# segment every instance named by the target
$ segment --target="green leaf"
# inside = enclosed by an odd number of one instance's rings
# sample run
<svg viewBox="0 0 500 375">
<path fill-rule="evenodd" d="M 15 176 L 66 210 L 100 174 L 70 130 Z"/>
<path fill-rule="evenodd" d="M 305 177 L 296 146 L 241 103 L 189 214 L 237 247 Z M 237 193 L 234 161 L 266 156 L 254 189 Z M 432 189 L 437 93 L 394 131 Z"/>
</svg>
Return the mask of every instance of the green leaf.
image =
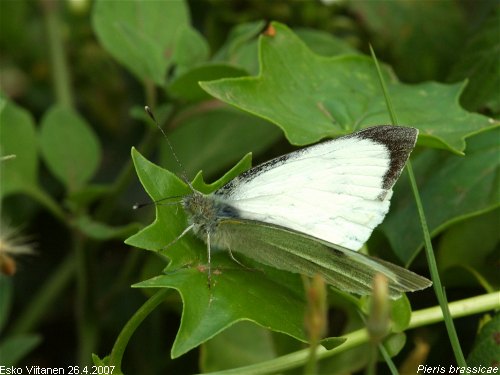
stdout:
<svg viewBox="0 0 500 375">
<path fill-rule="evenodd" d="M 131 223 L 127 225 L 115 227 L 99 222 L 95 221 L 88 216 L 84 215 L 78 217 L 78 218 L 75 222 L 76 227 L 83 233 L 91 238 L 99 240 L 120 239 L 124 239 L 128 237 L 134 233 L 138 231 L 141 226 L 139 223 Z"/>
<path fill-rule="evenodd" d="M 342 39 L 338 38 L 327 32 L 319 30 L 304 28 L 298 28 L 293 30 L 299 38 L 315 53 L 322 56 L 331 56 L 345 54 L 357 54 L 360 52 L 350 46 Z"/>
<path fill-rule="evenodd" d="M 493 318 L 482 327 L 476 338 L 473 348 L 468 357 L 467 362 L 468 366 L 486 366 L 499 367 L 500 349 L 499 341 L 500 333 L 500 314 L 497 313 Z"/>
<path fill-rule="evenodd" d="M 5 338 L 0 344 L 0 350 L 1 364 L 7 367 L 14 366 L 18 363 L 42 342 L 42 338 L 40 335 L 30 334 L 22 334 Z"/>
<path fill-rule="evenodd" d="M 201 368 L 203 372 L 210 372 L 217 371 L 250 365 L 263 361 L 275 358 L 277 355 L 273 339 L 273 335 L 267 330 L 249 322 L 243 321 L 232 326 L 205 343 L 202 347 Z"/>
<path fill-rule="evenodd" d="M 391 327 L 391 332 L 396 333 L 403 332 L 409 325 L 411 317 L 412 312 L 410 303 L 408 298 L 406 294 L 404 294 L 398 299 L 389 301 L 390 305 L 390 316 L 392 324 Z M 359 301 L 361 304 L 360 308 L 365 315 L 369 315 L 372 302 L 372 295 L 368 296 L 362 296 Z"/>
<path fill-rule="evenodd" d="M 488 17 L 479 30 L 475 30 L 467 40 L 464 47 L 460 51 L 458 61 L 453 65 L 448 77 L 448 81 L 455 81 L 468 78 L 469 84 L 463 94 L 461 100 L 465 107 L 471 110 L 477 110 L 488 108 L 497 114 L 500 110 L 500 70 L 498 62 L 498 57 L 500 50 L 500 39 L 498 36 L 498 26 L 500 23 L 500 8 L 494 7 L 492 14 Z"/>
<path fill-rule="evenodd" d="M 10 194 L 21 192 L 35 188 L 37 185 L 37 180 L 38 162 L 36 132 L 33 120 L 29 113 L 20 107 L 11 102 L 1 99 L 3 108 L 0 113 L 0 156 L 15 155 L 15 158 L 1 161 L 0 176 L 0 196 L 4 197 Z"/>
<path fill-rule="evenodd" d="M 136 234 L 128 238 L 125 242 L 129 245 L 150 250 L 157 251 L 174 239 L 181 233 L 185 226 L 185 214 L 175 206 L 163 205 L 156 205 L 156 218 L 153 223 Z M 190 193 L 190 189 L 174 174 L 161 168 L 145 159 L 140 153 L 133 148 L 132 151 L 132 157 L 136 170 L 138 176 L 144 188 L 153 201 L 164 199 L 170 197 L 175 197 L 174 201 L 180 201 L 180 198 Z M 179 211 L 178 220 L 172 221 L 165 227 L 163 223 L 172 217 L 176 217 L 176 211 Z M 172 244 L 171 250 L 185 242 L 179 241 L 176 243 Z M 185 250 L 189 251 L 189 246 Z"/>
<path fill-rule="evenodd" d="M 259 70 L 258 51 L 258 36 L 264 30 L 265 22 L 261 21 L 246 23 L 236 25 L 230 32 L 228 37 L 224 44 L 212 59 L 239 67 L 252 74 L 257 74 Z M 325 56 L 330 56 L 349 53 L 356 54 L 359 52 L 349 46 L 342 40 L 333 36 L 329 33 L 318 30 L 304 28 L 300 28 L 295 30 L 299 38 L 303 40 L 315 53 Z"/>
<path fill-rule="evenodd" d="M 190 176 L 202 169 L 205 175 L 211 176 L 232 165 L 245 154 L 250 152 L 257 153 L 264 151 L 281 137 L 281 132 L 274 126 L 263 120 L 230 108 L 219 108 L 191 116 L 180 123 L 169 136 L 171 142 L 185 172 Z M 180 167 L 172 156 L 172 150 L 165 143 L 162 148 L 162 164 L 172 171 L 181 172 Z"/>
<path fill-rule="evenodd" d="M 291 143 L 301 145 L 312 143 L 326 137 L 349 133 L 370 126 L 390 123 L 376 70 L 371 59 L 363 56 L 343 56 L 326 58 L 313 53 L 284 25 L 273 23 L 277 33 L 273 36 L 261 36 L 259 47 L 261 64 L 259 77 L 230 78 L 200 83 L 201 87 L 218 99 L 275 123 L 282 129 Z M 447 85 L 432 82 L 415 85 L 405 85 L 397 82 L 386 68 L 385 73 L 389 93 L 393 99 L 400 123 L 420 129 L 419 144 L 448 149 L 460 154 L 465 148 L 465 138 L 491 127 L 489 119 L 483 116 L 466 112 L 458 106 L 458 99 L 463 88 L 461 84 Z"/>
<path fill-rule="evenodd" d="M 168 87 L 168 93 L 177 98 L 189 101 L 197 101 L 210 98 L 210 96 L 198 86 L 200 81 L 217 79 L 231 77 L 238 77 L 247 75 L 246 71 L 240 68 L 234 67 L 230 65 L 208 63 L 203 65 L 193 68 L 178 76 L 172 80 Z"/>
<path fill-rule="evenodd" d="M 437 260 L 439 268 L 444 277 L 445 284 L 456 286 L 470 285 L 472 280 L 474 284 L 480 282 L 488 291 L 492 292 L 500 287 L 500 281 L 498 277 L 498 270 L 495 262 L 490 260 L 499 258 L 500 231 L 498 231 L 500 224 L 500 210 L 497 209 L 484 214 L 458 223 L 449 228 L 441 237 L 437 254 Z"/>
<path fill-rule="evenodd" d="M 213 61 L 227 63 L 242 68 L 246 71 L 252 73 L 257 73 L 259 68 L 257 54 L 257 37 L 263 29 L 265 25 L 265 21 L 255 21 L 255 22 L 239 24 L 231 30 L 227 39 L 224 44 L 220 49 L 213 57 Z"/>
<path fill-rule="evenodd" d="M 410 303 L 408 298 L 405 293 L 403 296 L 397 300 L 391 301 L 391 316 L 392 324 L 391 328 L 392 332 L 397 333 L 402 332 L 409 326 L 412 312 Z"/>
<path fill-rule="evenodd" d="M 466 157 L 452 155 L 436 150 L 425 150 L 414 159 L 414 169 L 430 231 L 433 237 L 452 224 L 494 209 L 500 205 L 499 175 L 500 161 L 498 157 L 500 150 L 500 128 L 488 132 L 479 134 L 469 139 Z M 409 188 L 407 176 L 403 175 L 396 187 L 390 213 L 380 227 L 388 238 L 396 254 L 406 264 L 410 263 L 424 243 L 414 201 Z"/>
<path fill-rule="evenodd" d="M 240 77 L 248 75 L 248 68 L 252 72 L 258 72 L 257 45 L 257 36 L 264 26 L 262 22 L 257 23 L 238 25 L 230 35 L 226 45 L 213 60 L 216 62 L 205 63 L 189 70 L 183 69 L 181 75 L 177 72 L 176 76 L 169 86 L 169 93 L 178 98 L 190 101 L 195 101 L 210 98 L 208 94 L 200 88 L 199 81 L 210 81 L 222 78 Z M 355 54 L 357 52 L 340 39 L 334 37 L 328 33 L 311 29 L 297 29 L 297 35 L 309 45 L 312 50 L 321 55 L 330 56 L 345 53 Z M 188 61 L 204 61 L 203 58 L 193 58 Z M 234 56 L 231 54 L 237 54 L 245 50 L 244 56 Z M 241 57 L 244 61 L 240 62 Z"/>
<path fill-rule="evenodd" d="M 134 286 L 152 288 L 164 287 L 176 289 L 181 296 L 184 306 L 180 327 L 170 355 L 175 358 L 198 346 L 239 321 L 248 320 L 268 329 L 287 334 L 304 342 L 306 336 L 303 329 L 304 301 L 301 295 L 300 279 L 295 275 L 266 268 L 266 272 L 242 268 L 224 253 L 214 253 L 212 257 L 212 274 L 213 286 L 209 289 L 207 285 L 206 262 L 194 263 L 189 267 L 182 268 L 140 283 Z M 280 272 L 282 282 L 276 282 L 281 279 L 275 276 Z"/>
<path fill-rule="evenodd" d="M 174 48 L 177 30 L 189 24 L 189 13 L 184 1 L 179 0 L 148 2 L 137 0 L 133 0 L 122 2 L 98 0 L 95 5 L 92 16 L 93 27 L 101 43 L 113 57 L 126 67 L 141 80 L 150 79 L 159 85 L 163 85 L 168 67 L 173 62 Z"/>
<path fill-rule="evenodd" d="M 60 107 L 52 107 L 45 115 L 42 121 L 40 139 L 42 154 L 49 170 L 64 184 L 69 191 L 75 191 L 79 189 L 88 181 L 92 178 L 100 163 L 101 153 L 99 142 L 97 137 L 86 121 L 77 113 L 68 108 Z"/>
<path fill-rule="evenodd" d="M 403 348 L 406 342 L 406 334 L 404 333 L 397 333 L 391 335 L 384 340 L 383 344 L 388 353 L 390 357 L 393 357 L 397 355 Z"/>
<path fill-rule="evenodd" d="M 189 234 L 167 247 L 187 226 L 185 215 L 177 205 L 169 206 L 156 206 L 157 216 L 153 224 L 126 240 L 128 244 L 160 252 L 171 260 L 165 271 L 168 275 L 163 275 L 141 283 L 137 287 L 164 287 L 176 289 L 180 294 L 184 304 L 184 310 L 180 329 L 172 349 L 172 357 L 177 357 L 199 345 L 240 320 L 250 320 L 264 327 L 304 340 L 303 323 L 304 304 L 300 279 L 296 275 L 266 267 L 264 272 L 243 267 L 232 260 L 226 252 L 212 251 L 212 273 L 213 287 L 209 289 L 207 285 L 206 260 L 206 245 Z M 179 197 L 189 193 L 189 189 L 173 174 L 147 161 L 134 149 L 132 155 L 137 172 L 143 186 L 153 200 L 174 196 Z M 207 193 L 219 187 L 249 167 L 248 158 L 241 162 L 221 179 L 210 185 L 206 185 L 199 174 L 193 183 L 194 188 Z"/>
<path fill-rule="evenodd" d="M 369 38 L 376 50 L 385 49 L 391 63 L 394 62 L 396 72 L 405 82 L 416 82 L 441 78 L 447 74 L 451 65 L 462 47 L 465 25 L 464 19 L 460 5 L 454 1 L 444 0 L 436 2 L 390 1 L 355 1 L 349 2 L 349 8 L 361 21 L 371 34 Z"/>
<path fill-rule="evenodd" d="M 186 25 L 177 30 L 175 39 L 172 59 L 177 65 L 176 70 L 177 68 L 176 74 L 183 72 L 193 66 L 195 66 L 205 62 L 208 58 L 210 52 L 208 44 L 204 37 L 195 29 Z"/>
<path fill-rule="evenodd" d="M 348 339 L 341 337 L 330 337 L 320 340 L 320 344 L 328 350 L 330 350 L 335 348 L 338 346 L 342 345 Z"/>
</svg>

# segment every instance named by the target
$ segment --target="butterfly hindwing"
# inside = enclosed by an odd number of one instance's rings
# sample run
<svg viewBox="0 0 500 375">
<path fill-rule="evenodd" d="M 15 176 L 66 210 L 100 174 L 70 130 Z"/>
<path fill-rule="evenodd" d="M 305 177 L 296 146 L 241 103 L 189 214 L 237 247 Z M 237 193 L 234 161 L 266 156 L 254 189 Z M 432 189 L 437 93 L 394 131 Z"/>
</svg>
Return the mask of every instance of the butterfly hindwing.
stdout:
<svg viewBox="0 0 500 375">
<path fill-rule="evenodd" d="M 431 285 L 429 280 L 399 266 L 340 247 L 310 236 L 287 229 L 264 223 L 237 219 L 227 219 L 219 221 L 217 233 L 212 239 L 212 245 L 226 249 L 236 254 L 240 253 L 266 265 L 296 273 L 312 276 L 319 273 L 326 282 L 343 291 L 364 295 L 371 293 L 373 278 L 376 273 L 382 273 L 388 278 L 389 292 L 391 298 L 397 298 L 404 292 L 419 290 Z"/>
</svg>

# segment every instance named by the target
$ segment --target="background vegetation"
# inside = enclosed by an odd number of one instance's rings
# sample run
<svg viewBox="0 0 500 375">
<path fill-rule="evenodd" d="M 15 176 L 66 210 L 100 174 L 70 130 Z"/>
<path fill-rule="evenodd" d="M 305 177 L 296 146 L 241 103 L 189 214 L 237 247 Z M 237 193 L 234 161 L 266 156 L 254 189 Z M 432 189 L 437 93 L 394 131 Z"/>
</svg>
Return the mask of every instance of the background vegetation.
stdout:
<svg viewBox="0 0 500 375">
<path fill-rule="evenodd" d="M 161 207 L 154 225 L 155 207 L 132 211 L 133 203 L 149 201 L 139 179 L 152 197 L 161 198 L 182 187 L 172 175 L 147 160 L 174 172 L 181 172 L 162 136 L 142 110 L 144 103 L 153 107 L 190 179 L 198 174 L 196 185 L 208 191 L 256 163 L 326 137 L 349 133 L 365 126 L 392 123 L 368 48 L 370 43 L 384 64 L 381 71 L 400 123 L 420 128 L 419 143 L 412 160 L 443 284 L 449 301 L 458 301 L 451 314 L 465 316 L 454 321 L 460 345 L 468 365 L 493 365 L 500 355 L 493 333 L 500 331 L 500 320 L 492 307 L 498 308 L 499 233 L 500 71 L 498 63 L 500 10 L 494 1 L 321 1 L 71 1 L 1 1 L 0 6 L 1 91 L 0 116 L 1 195 L 0 362 L 6 365 L 68 366 L 110 362 L 129 374 L 192 373 L 235 368 L 271 360 L 259 371 L 272 373 L 305 363 L 303 320 L 307 303 L 300 277 L 268 269 L 264 278 L 237 268 L 223 253 L 215 255 L 215 264 L 227 268 L 217 290 L 223 303 L 204 310 L 206 278 L 194 267 L 176 278 L 161 273 L 186 264 L 204 264 L 205 248 L 192 238 L 166 250 L 161 249 L 184 228 L 183 216 Z M 376 368 L 386 374 L 392 362 L 402 373 L 413 372 L 418 364 L 450 366 L 458 363 L 444 324 L 440 322 L 435 292 L 430 289 L 409 296 L 392 307 L 394 327 L 385 342 L 386 360 L 373 367 L 371 349 L 359 311 L 367 311 L 367 302 L 332 291 L 328 295 L 328 338 L 348 334 L 348 341 L 332 340 L 326 347 L 337 347 L 319 363 L 319 373 L 332 374 Z M 397 185 L 390 215 L 368 242 L 369 252 L 429 276 L 418 215 L 406 176 Z M 461 300 L 476 297 L 473 308 Z"/>
</svg>

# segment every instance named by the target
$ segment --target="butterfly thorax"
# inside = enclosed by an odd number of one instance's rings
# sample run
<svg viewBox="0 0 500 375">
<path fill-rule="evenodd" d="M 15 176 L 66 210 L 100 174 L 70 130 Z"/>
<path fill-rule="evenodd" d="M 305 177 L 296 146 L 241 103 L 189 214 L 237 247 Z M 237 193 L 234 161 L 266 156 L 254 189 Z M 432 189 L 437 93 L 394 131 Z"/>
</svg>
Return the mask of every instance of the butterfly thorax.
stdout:
<svg viewBox="0 0 500 375">
<path fill-rule="evenodd" d="M 206 239 L 206 233 L 215 233 L 218 223 L 225 218 L 236 217 L 238 216 L 238 211 L 212 194 L 206 195 L 199 192 L 196 192 L 183 198 L 182 203 L 184 209 L 188 216 L 189 223 L 193 226 L 193 230 L 195 234 L 204 239 Z"/>
</svg>

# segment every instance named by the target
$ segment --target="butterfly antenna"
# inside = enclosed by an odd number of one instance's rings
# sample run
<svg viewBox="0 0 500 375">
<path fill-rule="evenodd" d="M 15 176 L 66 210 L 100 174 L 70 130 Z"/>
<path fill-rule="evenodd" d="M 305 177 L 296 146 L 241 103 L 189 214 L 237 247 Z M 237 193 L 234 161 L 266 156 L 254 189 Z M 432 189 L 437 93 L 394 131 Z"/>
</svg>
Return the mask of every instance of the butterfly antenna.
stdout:
<svg viewBox="0 0 500 375">
<path fill-rule="evenodd" d="M 177 164 L 178 164 L 182 171 L 182 178 L 192 191 L 194 192 L 195 190 L 191 184 L 187 177 L 187 175 L 183 166 L 176 154 L 172 145 L 168 137 L 165 132 L 159 124 L 150 107 L 146 105 L 144 108 L 146 112 L 149 116 L 154 122 L 165 138 L 168 145 Z"/>
<path fill-rule="evenodd" d="M 141 203 L 136 203 L 131 207 L 135 210 L 148 206 L 153 205 L 169 205 L 167 206 L 173 205 L 180 204 L 183 197 L 184 196 L 172 196 L 153 201 Z M 178 199 L 177 201 L 169 202 L 161 204 L 159 203 L 166 200 L 170 200 L 171 199 Z"/>
</svg>

